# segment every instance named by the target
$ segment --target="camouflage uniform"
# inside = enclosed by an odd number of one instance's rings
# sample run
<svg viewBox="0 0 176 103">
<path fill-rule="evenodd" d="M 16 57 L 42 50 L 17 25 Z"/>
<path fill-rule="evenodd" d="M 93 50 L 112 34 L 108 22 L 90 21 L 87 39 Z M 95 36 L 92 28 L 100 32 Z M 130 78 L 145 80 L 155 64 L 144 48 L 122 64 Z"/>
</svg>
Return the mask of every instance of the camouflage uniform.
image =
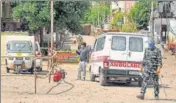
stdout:
<svg viewBox="0 0 176 103">
<path fill-rule="evenodd" d="M 145 52 L 143 60 L 142 66 L 144 70 L 143 71 L 143 82 L 141 90 L 141 94 L 144 95 L 146 91 L 148 83 L 150 79 L 150 77 L 153 81 L 154 87 L 154 91 L 155 97 L 158 97 L 159 91 L 159 77 L 156 73 L 158 66 L 161 66 L 162 68 L 162 60 L 161 51 L 157 48 L 156 47 L 152 50 L 153 49 L 146 49 Z"/>
</svg>

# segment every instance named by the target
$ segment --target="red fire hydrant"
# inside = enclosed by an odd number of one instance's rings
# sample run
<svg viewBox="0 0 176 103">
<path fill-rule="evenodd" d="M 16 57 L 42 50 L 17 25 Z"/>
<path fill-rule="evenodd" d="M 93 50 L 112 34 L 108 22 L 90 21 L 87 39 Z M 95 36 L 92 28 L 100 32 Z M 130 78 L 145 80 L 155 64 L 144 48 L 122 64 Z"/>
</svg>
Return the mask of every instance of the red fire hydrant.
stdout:
<svg viewBox="0 0 176 103">
<path fill-rule="evenodd" d="M 53 80 L 55 82 L 59 82 L 60 80 L 65 78 L 65 74 L 66 74 L 64 70 L 59 70 L 61 71 L 57 71 L 54 73 Z"/>
</svg>

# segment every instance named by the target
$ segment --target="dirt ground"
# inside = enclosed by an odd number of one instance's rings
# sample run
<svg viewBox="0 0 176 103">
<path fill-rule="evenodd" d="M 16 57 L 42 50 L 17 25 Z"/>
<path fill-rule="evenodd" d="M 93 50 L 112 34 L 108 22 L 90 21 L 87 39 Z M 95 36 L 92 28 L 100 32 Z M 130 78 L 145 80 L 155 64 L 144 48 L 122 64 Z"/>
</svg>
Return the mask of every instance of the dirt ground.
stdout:
<svg viewBox="0 0 176 103">
<path fill-rule="evenodd" d="M 48 83 L 48 78 L 43 79 L 39 78 L 37 80 L 37 94 L 34 94 L 34 75 L 27 74 L 21 75 L 16 76 L 11 73 L 12 74 L 7 74 L 5 68 L 1 66 L 1 102 L 4 103 L 133 103 L 153 103 L 157 102 L 162 103 L 176 103 L 176 58 L 175 58 L 168 53 L 166 54 L 167 58 L 163 60 L 164 64 L 163 68 L 162 69 L 162 82 L 160 92 L 160 100 L 155 100 L 154 97 L 153 93 L 153 89 L 151 86 L 148 90 L 147 88 L 146 98 L 144 101 L 138 100 L 135 96 L 139 94 L 140 90 L 140 89 L 135 82 L 129 85 L 115 83 L 105 87 L 100 86 L 99 82 L 90 82 L 88 72 L 87 73 L 86 81 L 80 81 L 76 80 L 77 74 L 77 64 L 64 64 L 60 66 L 67 71 L 67 75 L 65 80 L 70 83 L 64 83 L 62 80 L 61 84 L 53 83 L 55 82 Z M 164 91 L 164 87 L 166 92 L 167 96 L 165 96 Z M 51 88 L 52 90 L 51 92 L 47 94 L 47 93 Z M 42 64 L 46 64 L 45 62 Z"/>
</svg>

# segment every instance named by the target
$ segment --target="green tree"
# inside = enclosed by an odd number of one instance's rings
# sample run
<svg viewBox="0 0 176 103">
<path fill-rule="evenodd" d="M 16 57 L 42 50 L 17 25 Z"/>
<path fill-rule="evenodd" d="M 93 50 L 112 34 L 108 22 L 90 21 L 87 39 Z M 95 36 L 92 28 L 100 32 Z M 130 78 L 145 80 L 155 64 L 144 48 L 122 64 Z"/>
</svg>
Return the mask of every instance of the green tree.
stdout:
<svg viewBox="0 0 176 103">
<path fill-rule="evenodd" d="M 113 20 L 111 21 L 111 25 L 112 27 L 117 29 L 118 30 L 125 32 L 136 32 L 137 30 L 136 24 L 129 18 L 129 14 L 128 13 L 126 14 L 122 12 L 119 10 L 119 11 L 114 13 L 113 16 Z M 125 19 L 126 22 L 124 22 L 124 17 Z"/>
<path fill-rule="evenodd" d="M 136 24 L 132 22 L 128 22 L 122 25 L 122 31 L 125 32 L 136 32 L 137 31 Z"/>
<path fill-rule="evenodd" d="M 23 20 L 27 25 L 29 30 L 34 32 L 38 30 L 43 27 L 51 25 L 50 24 L 50 2 L 46 1 L 29 1 L 25 2 L 21 2 L 16 5 L 17 6 L 13 8 L 13 15 L 12 13 L 13 18 Z M 59 29 L 59 30 L 63 29 L 67 29 L 71 31 L 72 32 L 80 32 L 81 30 L 81 25 L 80 21 L 84 14 L 85 10 L 87 10 L 89 5 L 89 2 L 82 1 L 80 2 L 72 2 L 56 1 L 54 4 L 54 8 L 55 16 L 54 14 L 55 28 L 56 26 L 55 30 Z"/>
<path fill-rule="evenodd" d="M 122 28 L 123 23 L 124 19 L 124 13 L 120 11 L 119 11 L 113 14 L 113 20 L 111 22 L 111 26 L 117 28 L 115 29 L 121 30 Z M 119 25 L 119 23 L 120 23 L 120 24 Z"/>
<path fill-rule="evenodd" d="M 110 13 L 110 9 L 109 5 L 105 2 L 98 2 L 97 4 L 97 1 L 94 5 L 90 5 L 88 10 L 85 12 L 84 17 L 82 21 L 83 23 L 87 23 L 96 25 L 102 23 L 104 23 L 105 22 L 107 18 Z"/>
<path fill-rule="evenodd" d="M 81 31 L 81 21 L 84 16 L 85 11 L 87 10 L 89 6 L 89 2 L 83 1 L 78 1 L 80 2 L 72 1 L 73 2 L 69 1 L 70 2 L 57 1 L 54 6 L 55 8 L 55 20 L 56 26 L 60 29 L 66 28 L 71 31 L 75 33 L 77 33 Z"/>
<path fill-rule="evenodd" d="M 12 13 L 13 18 L 18 19 L 20 19 L 27 23 L 28 27 L 29 30 L 33 32 L 37 31 L 40 27 L 41 28 L 45 26 L 48 26 L 50 19 L 50 15 L 47 14 L 51 11 L 49 11 L 49 2 L 40 2 L 34 1 L 36 2 L 22 2 L 18 3 L 16 7 L 13 8 L 13 15 Z"/>
<path fill-rule="evenodd" d="M 136 23 L 138 29 L 147 28 L 149 20 L 150 20 L 150 13 L 151 9 L 150 11 L 151 7 L 151 0 L 140 0 L 137 2 L 136 3 L 130 10 L 129 15 L 130 19 Z"/>
</svg>

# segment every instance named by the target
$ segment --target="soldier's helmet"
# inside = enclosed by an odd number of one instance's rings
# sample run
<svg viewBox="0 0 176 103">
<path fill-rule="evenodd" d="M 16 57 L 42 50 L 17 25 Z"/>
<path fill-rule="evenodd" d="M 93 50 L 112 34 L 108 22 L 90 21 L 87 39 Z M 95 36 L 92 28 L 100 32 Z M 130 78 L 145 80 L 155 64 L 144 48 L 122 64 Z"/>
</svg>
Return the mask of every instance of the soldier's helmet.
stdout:
<svg viewBox="0 0 176 103">
<path fill-rule="evenodd" d="M 155 44 L 154 40 L 150 39 L 148 43 L 149 50 L 150 49 L 154 49 L 155 48 Z"/>
</svg>

